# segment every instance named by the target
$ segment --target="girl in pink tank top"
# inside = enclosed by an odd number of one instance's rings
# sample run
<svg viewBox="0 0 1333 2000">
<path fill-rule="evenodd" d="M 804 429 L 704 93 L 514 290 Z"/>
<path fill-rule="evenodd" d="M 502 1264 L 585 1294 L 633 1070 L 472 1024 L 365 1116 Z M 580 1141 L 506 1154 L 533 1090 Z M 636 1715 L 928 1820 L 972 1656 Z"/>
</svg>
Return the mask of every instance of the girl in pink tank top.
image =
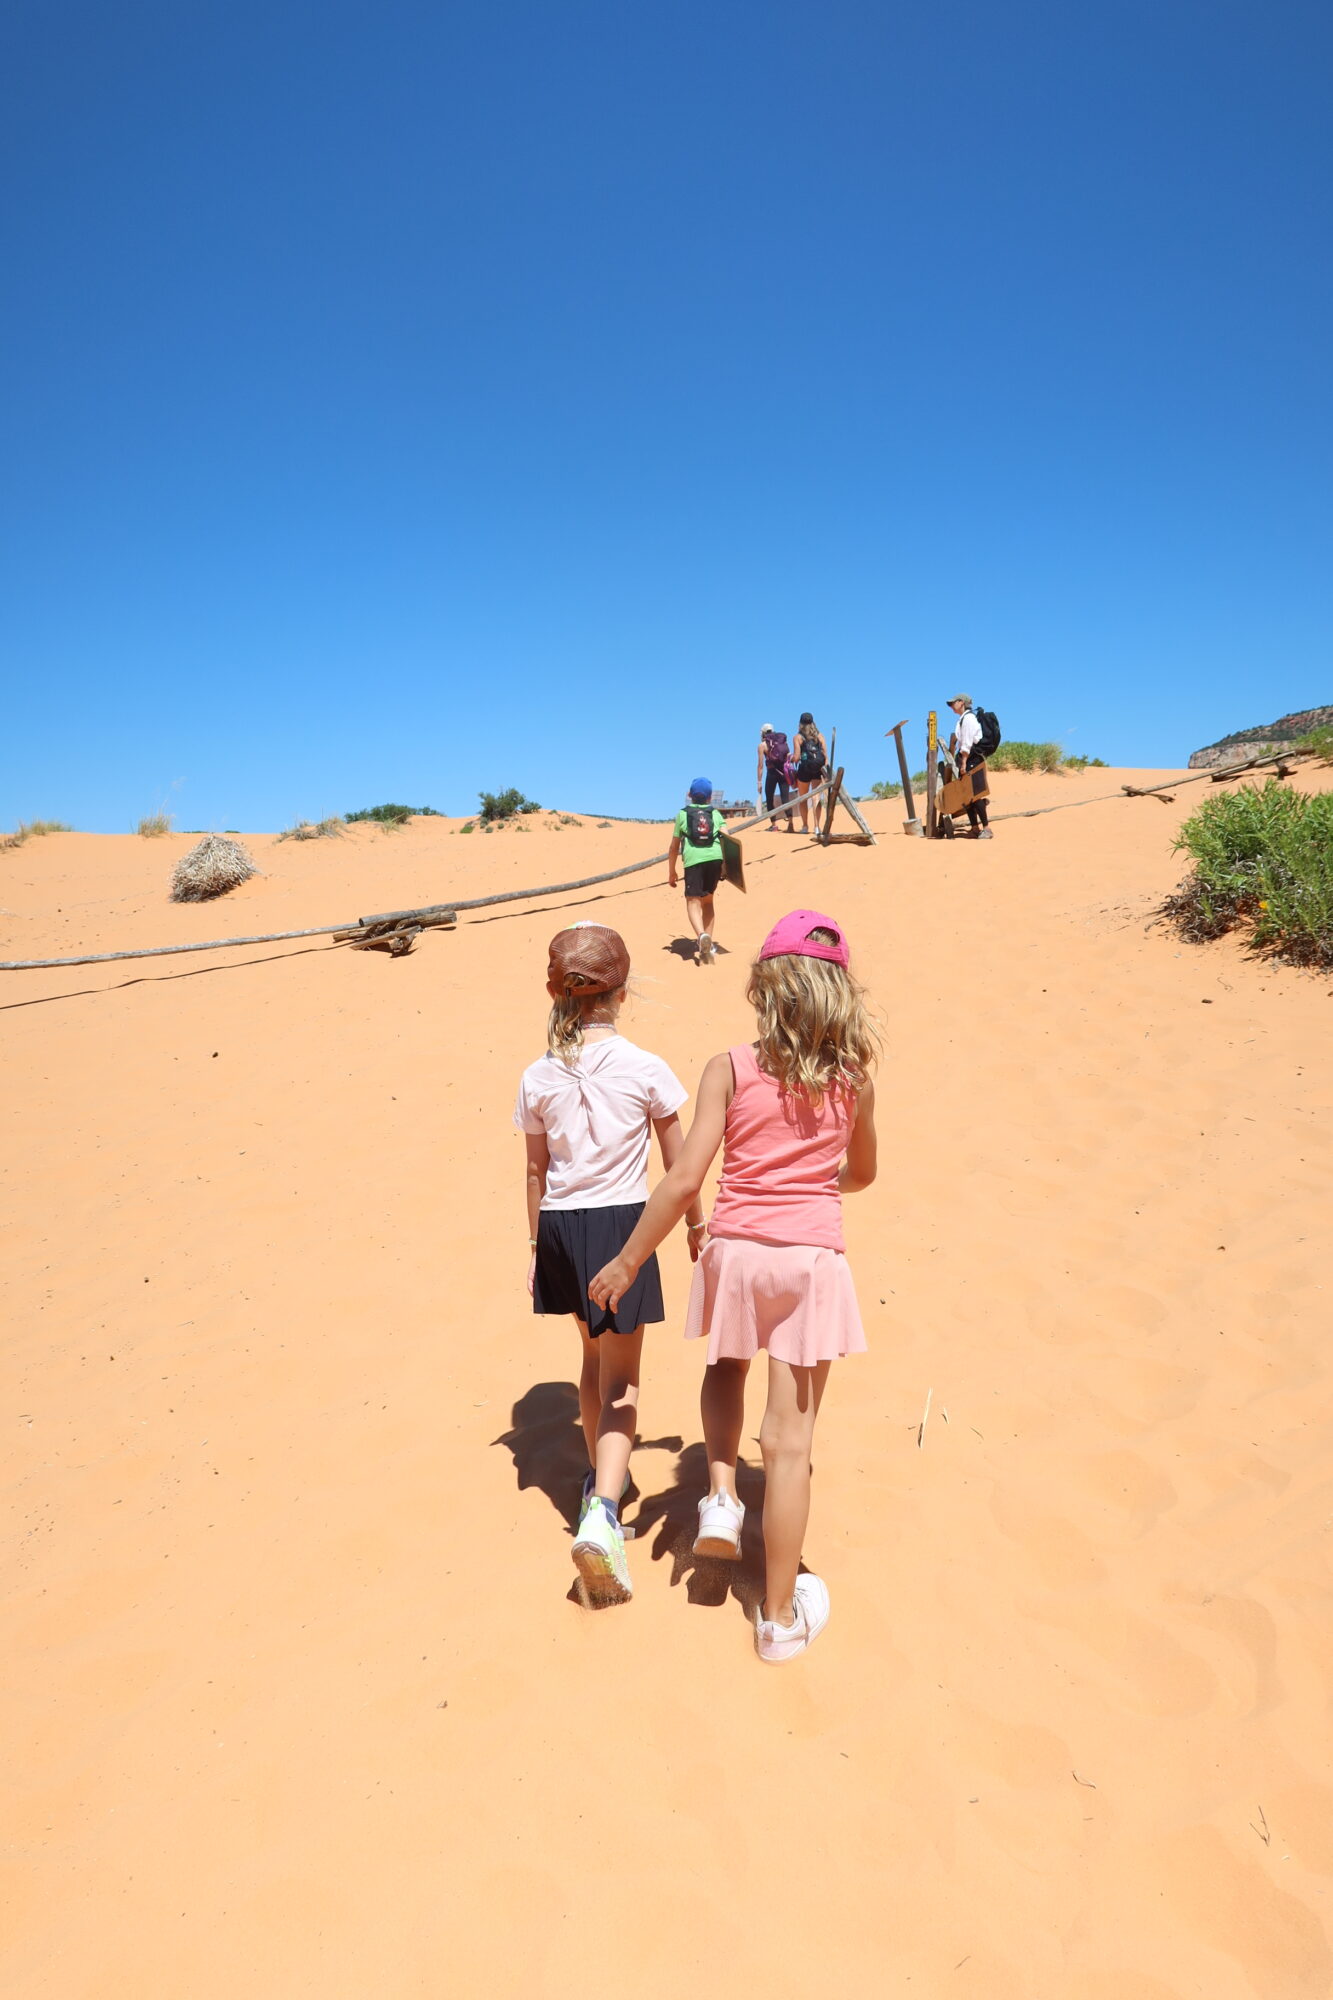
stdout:
<svg viewBox="0 0 1333 2000">
<path fill-rule="evenodd" d="M 693 1282 L 685 1335 L 708 1341 L 701 1410 L 710 1475 L 710 1491 L 700 1502 L 696 1556 L 738 1560 L 745 1510 L 735 1491 L 748 1365 L 762 1348 L 768 1355 L 768 1399 L 759 1437 L 765 1468 L 764 1531 L 767 1589 L 756 1618 L 756 1646 L 762 1659 L 783 1662 L 808 1647 L 829 1619 L 829 1591 L 818 1577 L 799 1570 L 810 1499 L 810 1457 L 814 1425 L 832 1360 L 864 1350 L 866 1344 L 843 1241 L 841 1197 L 871 1185 L 877 1168 L 871 1078 L 877 1042 L 840 925 L 815 911 L 795 911 L 774 926 L 752 967 L 747 996 L 757 1013 L 758 1039 L 712 1058 L 703 1071 L 693 1125 L 679 1157 L 658 1185 L 623 1250 L 589 1284 L 591 1298 L 611 1305 L 631 1287 L 641 1266 L 697 1199 L 720 1145 L 724 1149 L 720 1188 Z"/>
</svg>

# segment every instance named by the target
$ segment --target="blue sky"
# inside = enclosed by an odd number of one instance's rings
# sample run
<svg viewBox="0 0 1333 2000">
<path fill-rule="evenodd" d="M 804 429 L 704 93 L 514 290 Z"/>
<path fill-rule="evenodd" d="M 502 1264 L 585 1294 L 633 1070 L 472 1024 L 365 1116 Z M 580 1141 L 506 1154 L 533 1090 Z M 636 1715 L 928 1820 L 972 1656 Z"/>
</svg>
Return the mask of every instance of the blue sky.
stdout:
<svg viewBox="0 0 1333 2000">
<path fill-rule="evenodd" d="M 882 730 L 966 685 L 1015 736 L 1052 737 L 1115 762 L 1171 763 L 1222 732 L 1332 697 L 1330 547 L 1331 154 L 1327 98 L 1333 19 L 1326 5 L 1232 0 L 943 0 L 655 5 L 206 0 L 12 0 L 0 28 L 4 306 L 0 425 L 0 825 L 40 814 L 117 832 L 166 799 L 181 825 L 263 828 L 391 798 L 457 812 L 511 782 L 548 804 L 665 814 L 697 771 L 746 790 L 760 721 L 836 723 L 856 789 L 892 770 Z"/>
</svg>

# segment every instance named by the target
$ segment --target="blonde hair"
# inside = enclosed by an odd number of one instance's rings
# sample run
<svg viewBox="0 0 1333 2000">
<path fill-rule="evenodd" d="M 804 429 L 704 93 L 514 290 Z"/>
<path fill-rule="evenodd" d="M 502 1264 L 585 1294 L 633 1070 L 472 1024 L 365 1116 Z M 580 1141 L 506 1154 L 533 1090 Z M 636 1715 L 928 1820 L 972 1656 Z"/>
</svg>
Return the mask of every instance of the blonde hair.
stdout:
<svg viewBox="0 0 1333 2000">
<path fill-rule="evenodd" d="M 617 1003 L 623 993 L 623 988 L 613 995 L 605 992 L 563 994 L 554 999 L 548 1019 L 548 1052 L 571 1068 L 575 1067 L 582 1052 L 584 1028 L 589 1014 L 609 1001 Z"/>
<path fill-rule="evenodd" d="M 803 1093 L 817 1105 L 830 1090 L 856 1095 L 865 1085 L 879 1052 L 879 1036 L 861 988 L 845 968 L 829 960 L 797 954 L 786 954 L 754 962 L 745 996 L 756 1009 L 760 1067 L 779 1082 L 785 1091 Z M 837 942 L 831 933 L 813 933 L 819 941 Z"/>
</svg>

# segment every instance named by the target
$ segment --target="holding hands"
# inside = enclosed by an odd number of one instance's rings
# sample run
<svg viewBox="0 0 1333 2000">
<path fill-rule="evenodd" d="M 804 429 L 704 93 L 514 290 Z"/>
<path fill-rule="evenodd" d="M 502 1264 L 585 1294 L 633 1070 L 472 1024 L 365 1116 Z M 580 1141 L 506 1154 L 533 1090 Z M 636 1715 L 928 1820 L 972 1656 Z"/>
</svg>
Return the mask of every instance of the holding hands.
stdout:
<svg viewBox="0 0 1333 2000">
<path fill-rule="evenodd" d="M 589 1297 L 597 1306 L 617 1311 L 621 1297 L 631 1288 L 641 1265 L 624 1251 L 602 1268 L 589 1283 Z M 704 1244 L 707 1225 L 701 1221 L 688 1226 L 687 1237 L 691 1262 L 697 1262 Z"/>
</svg>

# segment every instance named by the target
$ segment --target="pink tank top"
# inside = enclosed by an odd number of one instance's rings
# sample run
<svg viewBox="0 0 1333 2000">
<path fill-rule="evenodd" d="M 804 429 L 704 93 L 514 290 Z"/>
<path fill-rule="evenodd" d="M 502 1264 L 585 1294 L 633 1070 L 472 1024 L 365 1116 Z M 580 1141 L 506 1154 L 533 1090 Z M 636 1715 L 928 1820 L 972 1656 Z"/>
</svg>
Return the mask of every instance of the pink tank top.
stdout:
<svg viewBox="0 0 1333 2000">
<path fill-rule="evenodd" d="M 730 1049 L 735 1088 L 725 1123 L 723 1167 L 718 1195 L 709 1226 L 711 1234 L 845 1250 L 838 1173 L 856 1117 L 856 1100 L 845 1093 L 828 1093 L 817 1108 L 800 1094 L 790 1093 L 760 1069 L 754 1047 L 747 1044 Z"/>
</svg>

